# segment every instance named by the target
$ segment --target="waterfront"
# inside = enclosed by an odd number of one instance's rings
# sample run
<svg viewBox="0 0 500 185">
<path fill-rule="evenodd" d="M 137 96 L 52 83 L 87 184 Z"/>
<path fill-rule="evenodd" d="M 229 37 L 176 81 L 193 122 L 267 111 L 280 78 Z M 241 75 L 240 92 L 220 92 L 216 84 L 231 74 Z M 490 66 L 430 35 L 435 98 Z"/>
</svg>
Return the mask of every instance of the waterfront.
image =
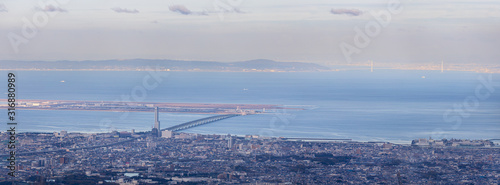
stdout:
<svg viewBox="0 0 500 185">
<path fill-rule="evenodd" d="M 315 73 L 216 73 L 194 72 L 164 72 L 169 74 L 155 89 L 148 90 L 143 102 L 255 104 L 291 105 L 302 107 L 306 110 L 280 110 L 266 114 L 237 117 L 186 130 L 186 132 L 209 134 L 235 134 L 239 135 L 256 134 L 270 136 L 328 138 L 351 139 L 361 141 L 389 141 L 399 143 L 407 143 L 416 138 L 437 138 L 490 139 L 499 137 L 500 107 L 499 91 L 494 91 L 488 99 L 480 101 L 476 110 L 467 112 L 469 116 L 462 119 L 462 123 L 457 127 L 455 123 L 443 121 L 443 114 L 448 110 L 453 110 L 455 104 L 461 104 L 467 96 L 472 96 L 477 86 L 481 84 L 477 78 L 481 76 L 487 78 L 489 74 L 458 72 L 384 70 L 371 73 L 367 71 L 350 71 Z M 142 83 L 142 79 L 149 72 L 63 71 L 18 71 L 19 99 L 115 101 L 121 101 L 123 96 L 130 96 L 131 90 Z M 104 132 L 113 130 L 128 131 L 132 129 L 139 131 L 151 130 L 154 114 L 146 112 L 116 112 L 33 110 L 19 110 L 20 132 L 41 131 L 48 132 L 66 130 L 70 132 Z M 162 128 L 209 116 L 200 114 L 161 113 Z M 497 74 L 493 74 L 493 82 L 500 78 Z"/>
</svg>

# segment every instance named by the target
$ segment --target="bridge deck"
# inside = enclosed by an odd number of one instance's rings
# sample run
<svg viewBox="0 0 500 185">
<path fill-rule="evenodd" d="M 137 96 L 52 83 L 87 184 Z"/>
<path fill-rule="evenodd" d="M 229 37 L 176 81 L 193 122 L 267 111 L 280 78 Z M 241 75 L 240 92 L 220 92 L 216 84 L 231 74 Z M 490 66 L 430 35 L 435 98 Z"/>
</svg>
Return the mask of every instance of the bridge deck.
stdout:
<svg viewBox="0 0 500 185">
<path fill-rule="evenodd" d="M 196 120 L 184 123 L 170 127 L 163 129 L 161 129 L 161 131 L 165 130 L 176 131 L 182 130 L 197 126 L 213 122 L 229 118 L 237 116 L 240 116 L 240 114 L 230 114 L 226 115 L 221 115 L 213 116 Z"/>
</svg>

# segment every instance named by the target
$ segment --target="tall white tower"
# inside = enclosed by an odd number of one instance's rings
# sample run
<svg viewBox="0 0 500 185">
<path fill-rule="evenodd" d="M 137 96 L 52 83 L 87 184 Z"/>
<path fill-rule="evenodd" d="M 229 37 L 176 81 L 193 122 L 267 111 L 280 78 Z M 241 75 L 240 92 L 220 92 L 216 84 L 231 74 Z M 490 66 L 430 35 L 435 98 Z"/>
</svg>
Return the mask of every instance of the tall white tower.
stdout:
<svg viewBox="0 0 500 185">
<path fill-rule="evenodd" d="M 159 112 L 158 107 L 155 107 L 155 121 L 154 128 L 157 129 L 158 135 L 158 137 L 161 137 L 160 125 L 159 116 Z"/>
</svg>

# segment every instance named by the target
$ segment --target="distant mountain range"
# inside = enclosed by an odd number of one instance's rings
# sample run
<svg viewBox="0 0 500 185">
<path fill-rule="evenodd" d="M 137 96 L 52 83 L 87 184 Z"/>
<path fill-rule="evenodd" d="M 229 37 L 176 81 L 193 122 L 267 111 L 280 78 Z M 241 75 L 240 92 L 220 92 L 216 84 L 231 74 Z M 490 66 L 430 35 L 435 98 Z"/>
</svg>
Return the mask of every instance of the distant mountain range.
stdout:
<svg viewBox="0 0 500 185">
<path fill-rule="evenodd" d="M 161 60 L 147 59 L 129 59 L 127 60 L 111 60 L 89 61 L 56 61 L 52 62 L 46 61 L 0 61 L 0 69 L 4 70 L 8 69 L 19 70 L 109 70 L 113 71 L 140 70 L 156 69 L 158 66 L 161 70 L 180 71 L 261 71 L 290 72 L 295 71 L 299 72 L 314 71 L 328 71 L 330 68 L 311 63 L 293 62 L 279 62 L 263 59 L 252 60 L 239 62 L 224 62 L 202 61 Z"/>
</svg>

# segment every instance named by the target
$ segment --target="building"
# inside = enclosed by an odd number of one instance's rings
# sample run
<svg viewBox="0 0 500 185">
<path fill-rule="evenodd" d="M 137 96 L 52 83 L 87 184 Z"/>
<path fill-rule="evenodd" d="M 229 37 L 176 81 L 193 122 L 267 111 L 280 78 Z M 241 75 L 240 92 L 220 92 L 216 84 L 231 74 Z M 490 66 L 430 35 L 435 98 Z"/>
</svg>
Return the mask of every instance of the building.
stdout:
<svg viewBox="0 0 500 185">
<path fill-rule="evenodd" d="M 59 163 L 62 164 L 68 164 L 69 162 L 69 158 L 67 157 L 60 157 L 59 159 Z"/>
<path fill-rule="evenodd" d="M 157 107 L 155 107 L 155 119 L 154 128 L 152 130 L 152 134 L 158 137 L 161 137 L 160 120 L 159 122 L 159 108 Z"/>
<path fill-rule="evenodd" d="M 173 134 L 172 131 L 168 130 L 163 130 L 165 131 L 161 131 L 161 137 L 164 138 L 172 138 Z"/>
<path fill-rule="evenodd" d="M 231 149 L 233 147 L 234 141 L 232 136 L 230 135 L 228 135 L 228 148 Z"/>
<path fill-rule="evenodd" d="M 65 137 L 67 135 L 67 131 L 63 131 L 65 130 L 61 131 L 60 133 L 54 132 L 54 136 L 59 137 Z"/>
<path fill-rule="evenodd" d="M 158 129 L 153 127 L 151 133 L 152 136 L 156 137 L 160 134 L 161 134 L 159 130 Z"/>
</svg>

